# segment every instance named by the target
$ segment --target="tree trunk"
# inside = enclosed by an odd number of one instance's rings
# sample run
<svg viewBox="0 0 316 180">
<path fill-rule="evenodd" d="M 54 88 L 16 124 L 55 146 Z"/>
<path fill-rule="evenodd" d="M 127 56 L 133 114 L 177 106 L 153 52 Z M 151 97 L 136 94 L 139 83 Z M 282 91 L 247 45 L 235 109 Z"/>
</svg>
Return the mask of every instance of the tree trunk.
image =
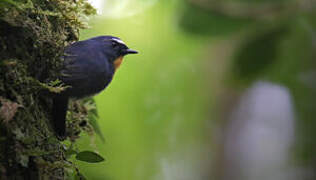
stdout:
<svg viewBox="0 0 316 180">
<path fill-rule="evenodd" d="M 71 169 L 73 165 L 66 158 L 65 154 L 66 150 L 65 146 L 59 141 L 55 137 L 51 123 L 51 99 L 52 93 L 62 90 L 57 81 L 57 73 L 62 61 L 61 57 L 65 46 L 74 41 L 78 40 L 78 35 L 79 29 L 84 27 L 84 23 L 80 20 L 82 15 L 89 15 L 96 12 L 85 0 L 1 0 L 0 5 L 0 180 L 13 179 L 64 179 L 67 177 L 66 168 Z M 76 130 L 70 130 L 71 133 Z"/>
</svg>

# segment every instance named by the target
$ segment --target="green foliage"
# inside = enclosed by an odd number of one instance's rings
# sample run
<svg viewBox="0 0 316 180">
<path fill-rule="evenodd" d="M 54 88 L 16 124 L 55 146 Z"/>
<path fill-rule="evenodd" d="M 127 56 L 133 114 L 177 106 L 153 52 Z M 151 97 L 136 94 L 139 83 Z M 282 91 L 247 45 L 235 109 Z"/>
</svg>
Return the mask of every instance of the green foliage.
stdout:
<svg viewBox="0 0 316 180">
<path fill-rule="evenodd" d="M 280 45 L 280 41 L 285 33 L 286 33 L 287 27 L 282 26 L 280 27 L 274 28 L 264 31 L 260 33 L 256 30 L 256 32 L 252 38 L 245 39 L 246 42 L 239 46 L 237 51 L 235 54 L 235 60 L 233 63 L 233 77 L 242 81 L 246 82 L 250 82 L 259 77 L 263 73 L 272 65 L 277 61 L 278 55 L 279 50 L 278 45 Z"/>
<path fill-rule="evenodd" d="M 251 19 L 247 18 L 243 18 L 231 16 L 220 12 L 215 12 L 208 9 L 207 8 L 190 3 L 185 3 L 182 14 L 180 20 L 180 26 L 184 28 L 187 31 L 191 33 L 203 35 L 212 35 L 210 36 L 226 35 L 242 29 L 251 23 Z"/>
<path fill-rule="evenodd" d="M 188 7 L 181 19 L 181 25 L 186 31 L 211 36 L 226 32 L 226 35 L 235 35 L 232 41 L 237 45 L 231 59 L 232 60 L 229 79 L 233 79 L 233 83 L 229 80 L 229 85 L 233 91 L 239 90 L 246 87 L 258 80 L 268 80 L 283 85 L 289 89 L 294 100 L 297 119 L 297 139 L 296 160 L 307 164 L 314 169 L 316 168 L 316 157 L 313 155 L 316 150 L 316 144 L 314 140 L 316 136 L 315 109 L 316 104 L 312 97 L 316 95 L 315 83 L 316 31 L 316 12 L 315 14 L 316 1 L 304 0 L 225 0 L 220 1 L 212 0 L 198 1 L 200 0 L 188 0 Z M 249 23 L 247 28 L 242 29 L 235 24 L 240 24 L 240 19 L 246 19 L 254 23 Z M 214 18 L 214 14 L 219 17 Z"/>
<path fill-rule="evenodd" d="M 105 139 L 103 134 L 100 128 L 99 124 L 97 120 L 98 116 L 98 112 L 96 107 L 95 105 L 95 101 L 92 99 L 91 101 L 87 101 L 85 102 L 85 106 L 87 109 L 89 113 L 88 115 L 89 123 L 93 128 L 94 132 L 98 135 L 103 143 L 105 142 Z"/>
<path fill-rule="evenodd" d="M 105 159 L 103 157 L 96 153 L 91 151 L 81 151 L 83 152 L 79 152 L 76 156 L 76 159 L 82 161 L 92 163 L 96 163 L 103 162 Z"/>
<path fill-rule="evenodd" d="M 86 15 L 95 14 L 95 9 L 84 0 L 51 0 L 47 1 L 37 0 L 1 0 L 0 6 L 0 106 L 0 153 L 0 165 L 7 174 L 0 174 L 0 179 L 10 176 L 10 178 L 19 179 L 25 176 L 30 176 L 35 179 L 39 178 L 42 179 L 53 177 L 61 180 L 64 176 L 64 168 L 68 167 L 69 163 L 65 160 L 65 147 L 55 137 L 51 125 L 51 99 L 52 93 L 57 93 L 66 88 L 62 86 L 56 78 L 62 62 L 61 56 L 63 55 L 64 47 L 73 42 L 78 40 L 78 33 L 80 28 L 85 28 L 87 24 L 83 21 Z M 83 119 L 87 119 L 88 111 L 84 111 L 83 105 L 79 103 L 78 111 L 69 113 L 75 115 L 71 117 L 70 123 Z M 77 131 L 76 138 L 83 128 L 68 123 L 69 132 Z M 75 140 L 73 133 L 70 133 L 71 139 Z"/>
</svg>

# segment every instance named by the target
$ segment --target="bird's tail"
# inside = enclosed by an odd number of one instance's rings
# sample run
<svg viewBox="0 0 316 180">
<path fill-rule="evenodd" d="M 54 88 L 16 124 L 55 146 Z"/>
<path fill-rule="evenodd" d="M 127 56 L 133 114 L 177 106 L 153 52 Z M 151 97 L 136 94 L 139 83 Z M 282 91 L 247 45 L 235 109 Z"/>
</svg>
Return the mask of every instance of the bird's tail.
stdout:
<svg viewBox="0 0 316 180">
<path fill-rule="evenodd" d="M 65 138 L 66 134 L 66 123 L 65 125 L 66 116 L 68 105 L 69 97 L 65 96 L 55 96 L 53 99 L 53 106 L 52 110 L 53 120 L 53 124 L 55 132 L 58 138 L 63 139 Z"/>
</svg>

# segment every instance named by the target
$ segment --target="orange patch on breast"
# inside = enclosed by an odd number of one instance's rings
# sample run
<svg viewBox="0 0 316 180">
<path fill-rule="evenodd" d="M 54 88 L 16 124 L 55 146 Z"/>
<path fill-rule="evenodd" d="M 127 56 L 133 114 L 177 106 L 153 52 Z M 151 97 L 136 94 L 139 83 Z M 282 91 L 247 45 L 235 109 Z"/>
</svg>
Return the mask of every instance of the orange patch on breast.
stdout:
<svg viewBox="0 0 316 180">
<path fill-rule="evenodd" d="M 123 56 L 121 56 L 117 58 L 113 63 L 115 70 L 117 70 L 120 66 L 123 60 Z"/>
</svg>

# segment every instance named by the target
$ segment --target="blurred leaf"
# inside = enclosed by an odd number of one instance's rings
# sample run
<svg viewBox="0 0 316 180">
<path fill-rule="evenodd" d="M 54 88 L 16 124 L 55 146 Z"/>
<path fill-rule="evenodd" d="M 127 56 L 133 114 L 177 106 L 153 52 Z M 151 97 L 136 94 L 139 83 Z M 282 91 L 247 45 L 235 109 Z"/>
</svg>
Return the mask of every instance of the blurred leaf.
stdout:
<svg viewBox="0 0 316 180">
<path fill-rule="evenodd" d="M 284 2 L 288 2 L 293 0 L 231 0 L 234 1 L 240 2 L 255 3 L 273 3 Z"/>
<path fill-rule="evenodd" d="M 315 96 L 316 92 L 316 66 L 315 62 L 316 52 L 316 24 L 315 20 L 316 16 L 315 11 L 314 14 L 310 13 L 302 14 L 296 17 L 294 17 L 291 23 L 291 30 L 283 41 L 280 52 L 280 56 L 277 63 L 270 72 L 270 76 L 274 79 L 272 80 L 286 85 L 290 90 L 295 103 L 295 112 L 297 116 L 297 126 L 296 131 L 298 135 L 295 155 L 298 160 L 305 164 L 314 164 L 316 161 L 311 157 L 315 157 L 316 145 L 315 141 L 316 133 L 316 123 L 315 119 L 316 113 L 315 109 L 316 103 L 313 97 Z"/>
<path fill-rule="evenodd" d="M 246 81 L 251 81 L 255 79 L 264 71 L 270 66 L 275 63 L 275 61 L 278 55 L 278 46 L 282 37 L 287 30 L 287 26 L 283 26 L 278 28 L 268 30 L 262 33 L 258 33 L 253 37 L 247 40 L 241 46 L 237 51 L 235 55 L 235 60 L 233 66 L 233 74 L 235 78 L 240 79 Z"/>
<path fill-rule="evenodd" d="M 98 116 L 98 112 L 95 104 L 95 100 L 91 98 L 90 100 L 90 97 L 87 101 L 86 103 L 85 101 L 85 106 L 89 113 L 88 117 L 89 121 L 89 122 L 92 126 L 95 132 L 100 138 L 103 143 L 105 142 L 105 139 L 103 134 L 100 128 L 98 121 L 97 122 Z"/>
<path fill-rule="evenodd" d="M 180 26 L 185 30 L 192 33 L 203 35 L 214 35 L 212 36 L 221 35 L 227 35 L 231 33 L 235 32 L 239 30 L 252 22 L 250 19 L 233 17 L 222 14 L 205 9 L 199 7 L 193 4 L 187 3 L 180 19 Z"/>
<path fill-rule="evenodd" d="M 83 152 L 79 152 L 76 156 L 76 159 L 82 161 L 92 163 L 96 163 L 103 162 L 105 159 L 103 157 L 96 153 L 91 151 L 81 151 Z"/>
<path fill-rule="evenodd" d="M 97 120 L 97 116 L 93 115 L 94 114 L 89 114 L 88 119 L 89 117 L 89 121 L 93 128 L 95 132 L 100 138 L 103 143 L 105 142 L 105 139 L 103 134 L 100 128 L 99 124 Z"/>
</svg>

